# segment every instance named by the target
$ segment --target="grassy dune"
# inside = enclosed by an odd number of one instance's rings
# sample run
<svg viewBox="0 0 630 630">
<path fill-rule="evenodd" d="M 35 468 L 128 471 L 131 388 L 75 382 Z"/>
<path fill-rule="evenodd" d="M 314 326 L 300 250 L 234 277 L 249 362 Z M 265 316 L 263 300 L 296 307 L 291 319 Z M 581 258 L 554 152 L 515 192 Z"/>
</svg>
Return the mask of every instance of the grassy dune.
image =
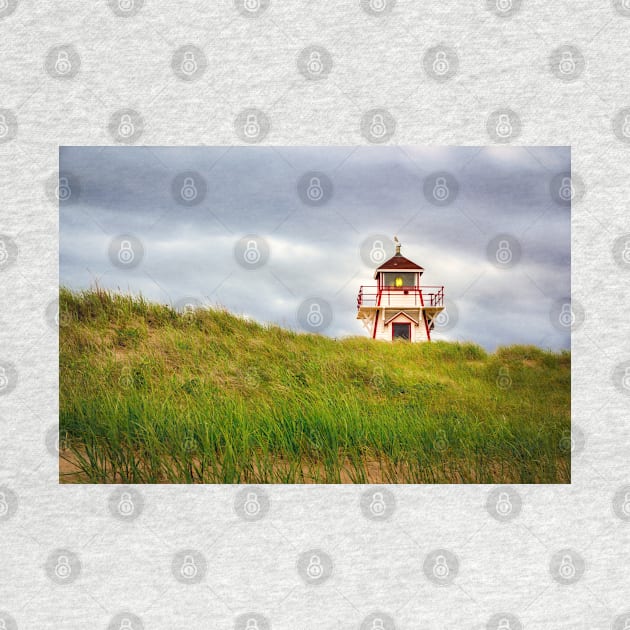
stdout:
<svg viewBox="0 0 630 630">
<path fill-rule="evenodd" d="M 181 315 L 169 307 L 97 290 L 76 294 L 62 288 L 60 295 L 60 409 L 61 481 L 153 483 L 368 483 L 561 483 L 570 482 L 570 354 L 546 352 L 534 347 L 514 346 L 489 354 L 476 345 L 442 342 L 419 344 L 375 342 L 366 338 L 331 339 L 253 323 L 220 310 L 200 309 Z"/>
</svg>

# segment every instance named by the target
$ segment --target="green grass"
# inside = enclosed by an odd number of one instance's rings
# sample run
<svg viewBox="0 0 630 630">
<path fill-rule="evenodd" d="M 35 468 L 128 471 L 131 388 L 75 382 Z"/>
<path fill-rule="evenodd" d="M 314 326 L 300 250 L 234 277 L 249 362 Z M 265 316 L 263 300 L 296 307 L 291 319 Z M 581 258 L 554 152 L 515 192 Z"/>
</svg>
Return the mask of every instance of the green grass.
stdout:
<svg viewBox="0 0 630 630">
<path fill-rule="evenodd" d="M 531 346 L 510 346 L 490 355 L 474 344 L 439 342 L 420 344 L 376 342 L 366 338 L 332 339 L 254 323 L 217 309 L 199 309 L 187 314 L 137 298 L 96 290 L 79 293 L 60 290 L 60 386 L 61 480 L 74 482 L 179 483 L 564 483 L 570 482 L 570 453 L 567 447 L 570 428 L 570 352 L 551 353 Z"/>
</svg>

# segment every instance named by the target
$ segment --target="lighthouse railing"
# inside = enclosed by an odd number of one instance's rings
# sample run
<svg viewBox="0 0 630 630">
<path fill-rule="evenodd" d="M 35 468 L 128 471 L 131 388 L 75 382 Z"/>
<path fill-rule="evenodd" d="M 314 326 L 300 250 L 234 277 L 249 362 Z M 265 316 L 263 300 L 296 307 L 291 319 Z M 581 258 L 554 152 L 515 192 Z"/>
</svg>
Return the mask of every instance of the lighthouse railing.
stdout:
<svg viewBox="0 0 630 630">
<path fill-rule="evenodd" d="M 357 298 L 357 308 L 374 306 L 400 306 L 400 298 L 404 297 L 406 301 L 413 299 L 413 304 L 404 304 L 408 306 L 441 307 L 444 304 L 444 287 L 427 285 L 423 286 L 384 287 L 361 285 Z M 395 303 L 392 304 L 393 297 Z"/>
</svg>

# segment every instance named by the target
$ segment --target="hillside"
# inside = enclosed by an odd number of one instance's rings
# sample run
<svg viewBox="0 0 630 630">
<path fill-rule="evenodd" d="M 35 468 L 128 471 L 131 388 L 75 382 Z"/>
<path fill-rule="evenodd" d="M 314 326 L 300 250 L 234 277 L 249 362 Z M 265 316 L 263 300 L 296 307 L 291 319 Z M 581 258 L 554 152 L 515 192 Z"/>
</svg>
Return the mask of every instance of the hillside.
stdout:
<svg viewBox="0 0 630 630">
<path fill-rule="evenodd" d="M 83 482 L 328 483 L 565 483 L 570 481 L 570 352 L 550 353 L 534 347 L 512 346 L 489 355 L 477 345 L 441 342 L 422 344 L 376 342 L 366 338 L 333 339 L 257 324 L 221 310 L 201 309 L 181 315 L 169 307 L 97 290 L 78 294 L 60 290 L 60 381 L 61 481 Z"/>
</svg>

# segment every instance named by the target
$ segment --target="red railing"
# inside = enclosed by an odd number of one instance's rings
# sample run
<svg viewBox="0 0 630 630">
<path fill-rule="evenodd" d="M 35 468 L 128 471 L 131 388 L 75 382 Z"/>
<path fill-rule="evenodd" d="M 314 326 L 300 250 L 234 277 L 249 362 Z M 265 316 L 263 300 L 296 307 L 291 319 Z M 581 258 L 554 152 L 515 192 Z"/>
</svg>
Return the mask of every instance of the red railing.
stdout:
<svg viewBox="0 0 630 630">
<path fill-rule="evenodd" d="M 444 286 L 396 287 L 361 286 L 357 298 L 357 306 L 358 310 L 362 306 L 392 306 L 392 297 L 397 298 L 404 296 L 414 296 L 413 306 L 443 306 L 444 298 Z M 393 306 L 396 307 L 401 304 L 395 298 Z"/>
</svg>

